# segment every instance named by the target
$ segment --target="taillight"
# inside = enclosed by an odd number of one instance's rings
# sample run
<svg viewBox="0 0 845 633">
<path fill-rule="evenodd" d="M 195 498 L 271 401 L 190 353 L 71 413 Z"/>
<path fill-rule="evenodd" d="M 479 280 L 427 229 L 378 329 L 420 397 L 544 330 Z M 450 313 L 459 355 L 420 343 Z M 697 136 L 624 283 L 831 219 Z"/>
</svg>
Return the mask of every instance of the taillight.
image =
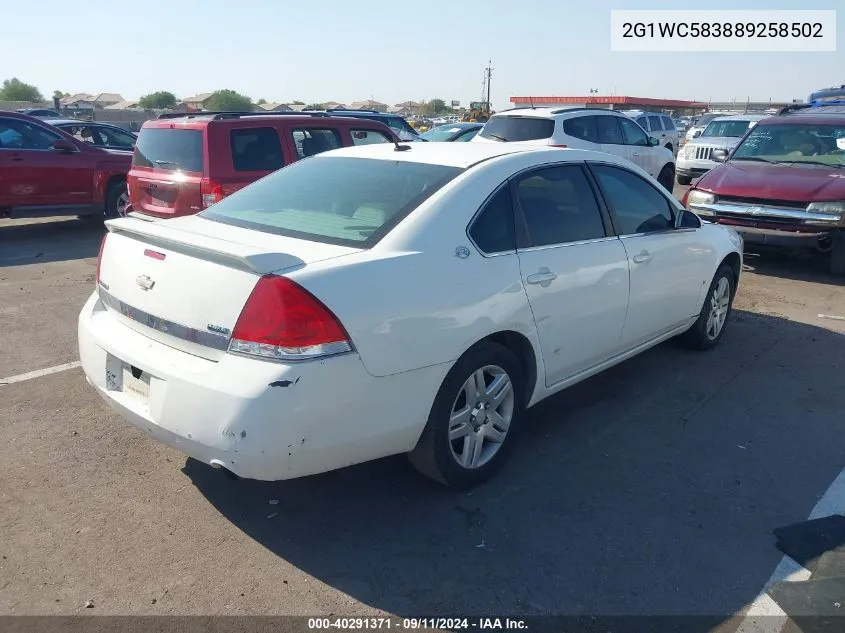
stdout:
<svg viewBox="0 0 845 633">
<path fill-rule="evenodd" d="M 203 178 L 201 181 L 201 204 L 204 209 L 223 199 L 224 195 L 223 186 L 219 183 L 207 178 Z"/>
<path fill-rule="evenodd" d="M 552 147 L 557 148 L 567 148 L 568 146 L 564 144 L 551 144 L 548 146 Z"/>
<path fill-rule="evenodd" d="M 681 200 L 681 204 L 686 208 L 688 208 L 688 199 L 691 189 L 688 189 L 684 194 Z"/>
<path fill-rule="evenodd" d="M 102 258 L 104 249 L 108 235 L 107 232 L 103 237 L 99 249 L 96 268 L 96 282 L 98 286 L 100 282 L 100 275 Z"/>
<path fill-rule="evenodd" d="M 338 319 L 325 305 L 303 288 L 286 277 L 274 275 L 265 275 L 260 278 L 248 299 L 236 323 L 229 347 L 230 352 L 278 360 L 302 360 L 352 351 L 352 345 L 348 334 Z"/>
</svg>

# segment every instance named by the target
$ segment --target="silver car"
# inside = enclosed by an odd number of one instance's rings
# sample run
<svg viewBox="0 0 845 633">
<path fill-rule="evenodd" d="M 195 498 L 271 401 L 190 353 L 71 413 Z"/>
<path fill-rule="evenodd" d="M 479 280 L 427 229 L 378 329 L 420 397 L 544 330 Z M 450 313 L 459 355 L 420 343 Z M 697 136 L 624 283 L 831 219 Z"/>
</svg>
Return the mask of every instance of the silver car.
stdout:
<svg viewBox="0 0 845 633">
<path fill-rule="evenodd" d="M 711 120 L 701 134 L 686 143 L 677 155 L 676 171 L 677 182 L 682 185 L 689 185 L 693 179 L 701 177 L 719 163 L 713 159 L 712 154 L 713 150 L 723 150 L 728 153 L 736 146 L 744 135 L 760 120 L 769 115 L 743 114 L 717 117 Z"/>
</svg>

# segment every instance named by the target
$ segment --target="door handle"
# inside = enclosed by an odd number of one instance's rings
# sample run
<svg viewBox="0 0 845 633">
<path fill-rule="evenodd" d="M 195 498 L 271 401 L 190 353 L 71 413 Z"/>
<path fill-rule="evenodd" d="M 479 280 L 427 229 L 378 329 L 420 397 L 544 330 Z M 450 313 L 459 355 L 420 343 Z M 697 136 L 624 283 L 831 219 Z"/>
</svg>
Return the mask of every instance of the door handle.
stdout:
<svg viewBox="0 0 845 633">
<path fill-rule="evenodd" d="M 652 255 L 648 251 L 644 250 L 637 255 L 633 256 L 634 263 L 646 263 L 652 259 Z"/>
<path fill-rule="evenodd" d="M 532 284 L 540 284 L 549 283 L 555 279 L 556 279 L 557 275 L 546 268 L 544 268 L 537 273 L 530 275 L 526 278 L 527 283 Z"/>
<path fill-rule="evenodd" d="M 19 155 L 13 155 L 10 159 L 10 161 L 13 161 L 18 162 L 23 161 L 23 157 Z"/>
</svg>

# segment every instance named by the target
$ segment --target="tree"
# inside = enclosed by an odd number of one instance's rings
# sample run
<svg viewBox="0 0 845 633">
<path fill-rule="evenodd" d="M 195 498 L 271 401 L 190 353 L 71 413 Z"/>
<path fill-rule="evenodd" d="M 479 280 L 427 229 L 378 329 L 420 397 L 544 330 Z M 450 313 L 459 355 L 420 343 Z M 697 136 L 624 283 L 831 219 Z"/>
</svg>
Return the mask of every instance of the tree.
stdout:
<svg viewBox="0 0 845 633">
<path fill-rule="evenodd" d="M 267 103 L 267 101 L 263 98 L 259 98 L 258 102 L 257 100 L 257 105 L 263 105 Z"/>
<path fill-rule="evenodd" d="M 305 105 L 305 101 L 295 100 L 291 102 L 290 101 L 290 105 Z"/>
<path fill-rule="evenodd" d="M 324 110 L 325 108 L 325 104 L 315 103 L 314 103 L 307 105 L 304 109 L 304 110 L 309 111 L 320 110 Z"/>
<path fill-rule="evenodd" d="M 142 96 L 139 100 L 139 105 L 145 109 L 170 109 L 175 107 L 177 103 L 177 100 L 174 94 L 168 91 L 159 91 Z"/>
<path fill-rule="evenodd" d="M 16 78 L 4 80 L 0 92 L 0 100 L 7 101 L 20 101 L 40 103 L 45 102 L 44 98 L 36 86 L 25 83 Z"/>
<path fill-rule="evenodd" d="M 420 109 L 423 114 L 430 115 L 435 115 L 452 110 L 448 106 L 447 108 L 445 101 L 441 99 L 432 99 L 431 101 L 423 102 Z"/>
<path fill-rule="evenodd" d="M 63 92 L 59 90 L 55 90 L 53 94 L 53 99 L 61 99 L 66 96 Z"/>
<path fill-rule="evenodd" d="M 252 102 L 250 98 L 233 90 L 223 89 L 214 92 L 207 102 L 205 106 L 207 110 L 218 111 L 251 111 L 253 107 Z"/>
</svg>

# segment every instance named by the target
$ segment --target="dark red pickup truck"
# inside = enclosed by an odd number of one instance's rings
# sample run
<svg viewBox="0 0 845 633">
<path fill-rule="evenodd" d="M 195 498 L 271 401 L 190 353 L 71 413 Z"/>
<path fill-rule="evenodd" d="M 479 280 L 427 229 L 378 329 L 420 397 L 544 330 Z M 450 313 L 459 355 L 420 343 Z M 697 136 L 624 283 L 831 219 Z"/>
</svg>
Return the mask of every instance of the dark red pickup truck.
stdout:
<svg viewBox="0 0 845 633">
<path fill-rule="evenodd" d="M 108 217 L 117 217 L 128 202 L 126 190 L 126 176 L 131 166 L 132 152 L 98 148 L 78 140 L 66 133 L 31 116 L 10 112 L 0 112 L 0 217 L 20 217 L 44 215 L 104 215 Z"/>
<path fill-rule="evenodd" d="M 845 102 L 789 106 L 779 114 L 759 121 L 744 137 L 729 155 L 721 150 L 713 150 L 712 158 L 723 163 L 703 176 L 684 197 L 685 206 L 703 219 L 731 226 L 743 236 L 746 242 L 785 247 L 806 247 L 829 254 L 831 273 L 845 275 Z"/>
</svg>

